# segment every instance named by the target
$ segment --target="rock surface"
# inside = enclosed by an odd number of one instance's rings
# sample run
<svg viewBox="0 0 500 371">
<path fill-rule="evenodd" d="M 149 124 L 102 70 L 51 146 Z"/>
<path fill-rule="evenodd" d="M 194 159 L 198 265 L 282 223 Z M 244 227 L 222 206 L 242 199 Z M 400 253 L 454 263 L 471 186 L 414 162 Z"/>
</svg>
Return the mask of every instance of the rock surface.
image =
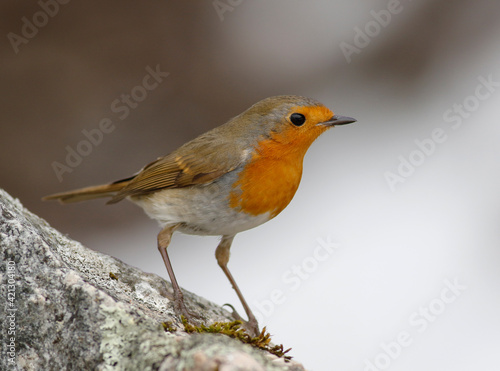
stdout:
<svg viewBox="0 0 500 371">
<path fill-rule="evenodd" d="M 283 360 L 224 335 L 216 334 L 187 334 L 173 310 L 171 300 L 173 296 L 170 283 L 155 275 L 142 272 L 116 259 L 86 248 L 50 227 L 44 220 L 24 209 L 20 202 L 0 189 L 0 243 L 1 261 L 0 272 L 1 294 L 0 314 L 3 322 L 0 336 L 2 347 L 0 369 L 11 370 L 264 370 L 305 370 L 300 364 Z M 207 324 L 216 321 L 232 320 L 230 313 L 207 300 L 185 291 L 184 295 L 188 309 L 202 316 Z M 177 332 L 165 332 L 161 322 L 171 321 Z"/>
</svg>

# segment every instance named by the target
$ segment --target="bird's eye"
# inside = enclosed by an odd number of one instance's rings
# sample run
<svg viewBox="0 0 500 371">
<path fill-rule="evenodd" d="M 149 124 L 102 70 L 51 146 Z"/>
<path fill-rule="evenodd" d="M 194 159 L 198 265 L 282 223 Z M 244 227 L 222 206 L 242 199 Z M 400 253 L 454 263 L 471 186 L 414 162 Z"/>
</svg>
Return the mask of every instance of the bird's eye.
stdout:
<svg viewBox="0 0 500 371">
<path fill-rule="evenodd" d="M 292 113 L 290 116 L 290 121 L 296 126 L 301 126 L 305 123 L 306 119 L 304 115 L 299 113 Z"/>
</svg>

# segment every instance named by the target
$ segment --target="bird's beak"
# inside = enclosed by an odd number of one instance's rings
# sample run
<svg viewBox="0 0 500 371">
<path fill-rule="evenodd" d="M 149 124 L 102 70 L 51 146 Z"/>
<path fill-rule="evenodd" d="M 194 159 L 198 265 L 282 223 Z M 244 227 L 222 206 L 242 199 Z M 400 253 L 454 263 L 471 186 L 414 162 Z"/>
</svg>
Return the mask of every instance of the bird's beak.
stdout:
<svg viewBox="0 0 500 371">
<path fill-rule="evenodd" d="M 319 125 L 329 126 L 333 126 L 342 125 L 353 123 L 357 121 L 356 119 L 349 117 L 342 116 L 338 115 L 334 115 L 330 120 L 320 123 Z"/>
</svg>

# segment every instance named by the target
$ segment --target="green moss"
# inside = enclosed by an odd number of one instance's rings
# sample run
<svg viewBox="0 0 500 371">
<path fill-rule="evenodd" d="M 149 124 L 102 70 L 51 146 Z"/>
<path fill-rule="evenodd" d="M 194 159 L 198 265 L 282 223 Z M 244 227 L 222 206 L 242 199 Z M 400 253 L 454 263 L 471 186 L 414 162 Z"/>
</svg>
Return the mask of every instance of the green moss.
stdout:
<svg viewBox="0 0 500 371">
<path fill-rule="evenodd" d="M 176 332 L 177 329 L 174 327 L 172 322 L 170 321 L 166 321 L 168 322 L 162 322 L 162 325 L 165 331 L 171 333 Z"/>
<path fill-rule="evenodd" d="M 118 280 L 118 276 L 111 272 L 110 271 L 109 276 L 110 278 L 114 280 Z"/>
<path fill-rule="evenodd" d="M 189 333 L 220 333 L 239 340 L 245 343 L 266 351 L 279 357 L 283 357 L 285 361 L 289 361 L 293 357 L 285 355 L 292 349 L 290 348 L 285 351 L 283 345 L 270 346 L 271 335 L 266 332 L 266 327 L 264 327 L 259 335 L 253 338 L 245 329 L 241 327 L 242 321 L 237 320 L 230 322 L 215 322 L 208 326 L 202 324 L 199 326 L 195 326 L 189 323 L 185 317 L 181 316 L 185 331 Z"/>
</svg>

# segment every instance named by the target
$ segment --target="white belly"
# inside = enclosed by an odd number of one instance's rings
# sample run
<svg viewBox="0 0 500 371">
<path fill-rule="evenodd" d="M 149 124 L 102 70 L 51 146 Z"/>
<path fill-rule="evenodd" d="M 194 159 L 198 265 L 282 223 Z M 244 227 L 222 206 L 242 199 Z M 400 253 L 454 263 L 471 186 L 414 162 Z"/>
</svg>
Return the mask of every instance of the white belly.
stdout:
<svg viewBox="0 0 500 371">
<path fill-rule="evenodd" d="M 270 217 L 268 213 L 255 216 L 230 208 L 226 193 L 220 191 L 222 186 L 224 189 L 227 179 L 223 179 L 221 184 L 217 181 L 210 184 L 174 189 L 167 189 L 155 192 L 146 196 L 130 198 L 131 201 L 142 207 L 148 216 L 158 221 L 161 227 L 168 225 L 180 224 L 178 231 L 188 234 L 203 235 L 232 235 L 255 227 L 268 221 Z"/>
</svg>

